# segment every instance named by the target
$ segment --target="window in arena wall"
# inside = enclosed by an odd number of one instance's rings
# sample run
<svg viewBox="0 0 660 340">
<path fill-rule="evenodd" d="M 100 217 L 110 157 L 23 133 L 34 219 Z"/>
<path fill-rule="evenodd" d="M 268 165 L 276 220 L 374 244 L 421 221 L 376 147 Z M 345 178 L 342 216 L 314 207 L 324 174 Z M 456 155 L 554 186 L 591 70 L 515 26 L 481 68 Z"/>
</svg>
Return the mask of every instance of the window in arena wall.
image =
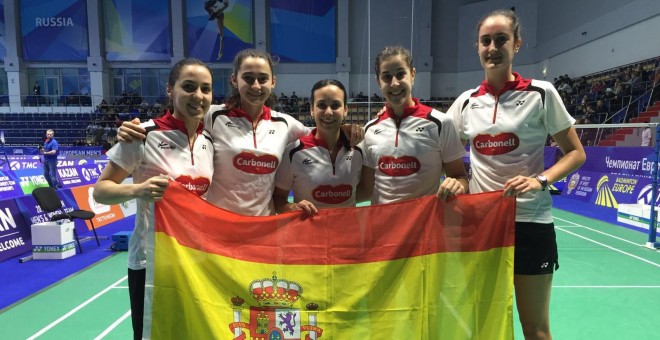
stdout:
<svg viewBox="0 0 660 340">
<path fill-rule="evenodd" d="M 4 68 L 0 68 L 0 96 L 7 96 L 8 94 L 8 80 L 6 72 Z"/>
<path fill-rule="evenodd" d="M 89 73 L 87 69 L 83 68 L 28 68 L 28 72 L 29 95 L 33 95 L 34 83 L 39 84 L 40 90 L 40 95 L 46 96 L 51 100 L 51 104 L 55 105 L 61 96 L 76 95 L 89 95 L 91 92 L 91 86 Z"/>
</svg>

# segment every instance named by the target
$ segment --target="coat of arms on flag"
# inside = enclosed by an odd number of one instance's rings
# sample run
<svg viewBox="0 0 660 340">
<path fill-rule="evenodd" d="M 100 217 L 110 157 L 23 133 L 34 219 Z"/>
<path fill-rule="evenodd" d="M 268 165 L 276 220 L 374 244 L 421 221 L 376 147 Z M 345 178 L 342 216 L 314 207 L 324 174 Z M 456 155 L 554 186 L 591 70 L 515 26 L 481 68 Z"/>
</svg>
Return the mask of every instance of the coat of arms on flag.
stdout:
<svg viewBox="0 0 660 340">
<path fill-rule="evenodd" d="M 502 192 L 461 195 L 446 202 L 431 196 L 398 203 L 365 207 L 320 210 L 318 215 L 305 219 L 298 213 L 259 217 L 242 216 L 214 207 L 175 183 L 171 183 L 164 196 L 155 206 L 155 229 L 147 238 L 147 270 L 144 323 L 144 337 L 158 339 L 256 339 L 261 340 L 308 339 L 513 339 L 513 253 L 515 218 L 515 197 L 504 197 Z"/>
<path fill-rule="evenodd" d="M 254 299 L 258 302 L 259 306 L 249 306 L 250 323 L 241 322 L 243 305 L 245 300 L 237 296 L 230 299 L 233 306 L 234 322 L 228 325 L 237 339 L 244 337 L 243 329 L 249 329 L 251 339 L 280 340 L 301 340 L 301 331 L 307 331 L 310 335 L 305 339 L 318 339 L 324 330 L 316 325 L 316 317 L 318 305 L 314 303 L 307 303 L 306 308 L 308 317 L 306 326 L 301 324 L 301 310 L 293 307 L 303 292 L 302 287 L 297 283 L 279 279 L 274 272 L 272 278 L 253 281 L 250 285 L 249 292 Z"/>
</svg>

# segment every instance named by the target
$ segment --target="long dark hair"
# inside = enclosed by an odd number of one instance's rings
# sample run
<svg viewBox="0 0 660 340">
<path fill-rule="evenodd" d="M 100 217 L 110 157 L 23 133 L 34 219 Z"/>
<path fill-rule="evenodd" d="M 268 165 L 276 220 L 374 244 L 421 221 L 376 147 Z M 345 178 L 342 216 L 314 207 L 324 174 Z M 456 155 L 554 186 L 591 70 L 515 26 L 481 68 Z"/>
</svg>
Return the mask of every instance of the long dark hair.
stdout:
<svg viewBox="0 0 660 340">
<path fill-rule="evenodd" d="M 379 52 L 375 59 L 375 65 L 376 79 L 378 80 L 380 73 L 380 64 L 386 60 L 398 55 L 401 55 L 407 64 L 408 68 L 412 70 L 412 66 L 413 60 L 410 51 L 401 46 L 386 46 L 383 50 Z"/>
<path fill-rule="evenodd" d="M 191 65 L 197 65 L 205 67 L 209 71 L 210 75 L 212 72 L 208 65 L 198 59 L 194 58 L 184 58 L 179 61 L 172 67 L 168 77 L 168 85 L 173 88 L 175 84 L 179 78 L 183 67 Z"/>
<path fill-rule="evenodd" d="M 263 59 L 267 61 L 272 75 L 274 76 L 273 71 L 273 66 L 274 64 L 270 54 L 264 51 L 255 49 L 244 49 L 235 56 L 233 63 L 233 69 L 232 74 L 237 78 L 240 67 L 245 59 L 251 57 Z M 240 107 L 241 98 L 238 90 L 232 83 L 230 78 L 229 83 L 229 91 L 226 96 L 225 104 L 229 109 Z M 276 103 L 276 99 L 272 91 L 265 103 L 266 106 L 271 107 Z"/>
<path fill-rule="evenodd" d="M 178 61 L 171 69 L 169 74 L 168 79 L 167 85 L 172 89 L 175 85 L 177 80 L 180 78 L 182 69 L 186 66 L 197 65 L 202 66 L 208 70 L 212 76 L 212 72 L 209 66 L 202 61 L 198 59 L 194 58 L 185 58 Z M 170 98 L 167 98 L 166 109 L 157 116 L 164 116 L 167 111 L 174 112 L 173 104 Z"/>
<path fill-rule="evenodd" d="M 344 106 L 347 106 L 347 93 L 344 85 L 339 81 L 335 79 L 326 79 L 318 81 L 314 84 L 311 90 L 311 97 L 310 95 L 312 106 L 314 102 L 314 92 L 319 89 L 323 88 L 330 85 L 333 85 L 339 88 L 343 91 L 343 94 Z"/>
<path fill-rule="evenodd" d="M 496 16 L 502 16 L 509 19 L 511 22 L 511 28 L 513 32 L 514 36 L 514 42 L 519 40 L 521 36 L 521 26 L 520 21 L 517 15 L 514 11 L 506 9 L 497 9 L 499 10 L 494 10 L 489 13 L 483 17 L 478 23 L 476 31 L 477 31 L 477 40 L 479 39 L 478 34 L 480 28 L 485 20 L 491 17 Z"/>
</svg>

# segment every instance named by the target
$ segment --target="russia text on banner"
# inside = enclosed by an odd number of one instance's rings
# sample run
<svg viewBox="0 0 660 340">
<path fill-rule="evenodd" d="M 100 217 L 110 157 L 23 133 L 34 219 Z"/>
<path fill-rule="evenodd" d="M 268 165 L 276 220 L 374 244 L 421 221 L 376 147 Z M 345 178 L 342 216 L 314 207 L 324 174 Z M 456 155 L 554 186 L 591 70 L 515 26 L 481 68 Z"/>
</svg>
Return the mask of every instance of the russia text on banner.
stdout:
<svg viewBox="0 0 660 340">
<path fill-rule="evenodd" d="M 304 219 L 297 213 L 265 217 L 244 217 L 213 207 L 172 182 L 163 200 L 156 204 L 156 229 L 148 242 L 148 264 L 145 315 L 145 336 L 157 339 L 493 339 L 512 339 L 513 249 L 516 200 L 499 192 L 459 196 L 448 203 L 429 197 L 393 204 L 367 207 L 323 210 L 315 217 Z"/>
</svg>

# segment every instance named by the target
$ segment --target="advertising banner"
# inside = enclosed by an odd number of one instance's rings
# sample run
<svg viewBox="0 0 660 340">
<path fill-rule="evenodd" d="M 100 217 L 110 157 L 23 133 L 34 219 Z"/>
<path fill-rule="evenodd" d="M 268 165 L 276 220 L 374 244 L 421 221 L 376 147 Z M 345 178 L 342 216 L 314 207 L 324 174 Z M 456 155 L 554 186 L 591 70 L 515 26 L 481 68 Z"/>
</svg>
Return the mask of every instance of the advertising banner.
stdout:
<svg viewBox="0 0 660 340">
<path fill-rule="evenodd" d="M 253 0 L 186 0 L 188 53 L 190 57 L 194 57 L 206 62 L 232 62 L 235 55 L 242 49 L 254 47 L 253 18 Z"/>
<path fill-rule="evenodd" d="M 83 147 L 67 146 L 59 146 L 59 156 L 102 156 L 102 146 L 87 146 Z M 34 155 L 38 155 L 39 153 L 38 148 L 34 146 L 30 147 L 23 147 L 5 146 L 5 151 L 9 158 L 13 155 L 17 156 Z"/>
<path fill-rule="evenodd" d="M 169 61 L 172 49 L 171 45 L 169 0 L 105 0 L 103 4 L 105 19 L 105 37 L 106 59 L 110 61 Z M 202 1 L 190 1 L 196 3 Z"/>
<path fill-rule="evenodd" d="M 31 251 L 31 234 L 28 225 L 19 210 L 14 200 L 0 200 L 0 262 L 27 252 Z"/>
<path fill-rule="evenodd" d="M 12 155 L 8 156 L 9 164 L 3 164 L 0 168 L 0 198 L 10 198 L 30 194 L 34 188 L 41 186 L 48 186 L 47 182 L 43 176 L 43 164 L 40 156 L 18 156 Z M 70 188 L 83 185 L 95 184 L 109 160 L 104 156 L 101 158 L 58 157 L 58 179 L 63 188 Z"/>
<path fill-rule="evenodd" d="M 599 218 L 609 221 L 608 217 L 612 216 L 616 217 L 616 221 L 631 225 L 638 228 L 647 229 L 650 224 L 650 212 L 651 206 L 660 207 L 660 192 L 656 193 L 656 203 L 652 199 L 652 183 L 651 172 L 654 166 L 654 152 L 652 148 L 642 147 L 585 147 L 587 158 L 584 166 L 566 177 L 562 192 L 562 196 L 597 206 L 599 210 L 604 208 Z"/>
<path fill-rule="evenodd" d="M 22 215 L 25 219 L 28 225 L 50 221 L 52 216 L 55 215 L 71 211 L 78 208 L 76 201 L 70 189 L 62 189 L 57 191 L 63 205 L 63 209 L 52 213 L 47 213 L 42 210 L 32 195 L 27 195 L 15 198 L 15 201 Z M 84 233 L 89 229 L 84 221 L 78 219 L 74 221 L 76 229 L 79 233 Z"/>
<path fill-rule="evenodd" d="M 0 170 L 0 200 L 2 199 L 16 197 L 24 194 L 20 185 L 20 180 L 13 171 L 7 170 Z"/>
<path fill-rule="evenodd" d="M 96 215 L 93 220 L 95 228 L 97 228 L 119 220 L 125 217 L 119 205 L 107 205 L 96 202 L 93 197 L 93 185 L 85 185 L 87 186 L 76 187 L 71 189 L 72 194 L 79 208 L 79 209 L 93 211 Z M 90 231 L 92 226 L 88 226 Z"/>
<path fill-rule="evenodd" d="M 584 171 L 589 171 L 610 174 L 619 174 L 635 176 L 650 177 L 653 166 L 654 158 L 654 148 L 642 147 L 585 147 L 587 159 L 580 169 Z"/>
<path fill-rule="evenodd" d="M 270 0 L 270 26 L 271 54 L 278 57 L 280 62 L 311 63 L 336 63 L 336 9 L 335 0 L 309 0 L 301 1 L 279 0 Z"/>
<path fill-rule="evenodd" d="M 23 58 L 28 61 L 86 61 L 89 53 L 88 42 L 87 19 L 86 0 L 20 0 L 20 5 Z"/>
<path fill-rule="evenodd" d="M 95 184 L 107 163 L 107 159 L 97 163 L 96 160 L 90 159 L 65 159 L 63 160 L 58 160 L 58 177 L 62 186 L 66 188 L 71 188 L 83 185 Z"/>
<path fill-rule="evenodd" d="M 44 186 L 48 186 L 48 183 L 43 175 L 43 171 L 41 167 L 37 168 L 26 168 L 13 171 L 19 180 L 19 183 L 24 195 L 30 195 L 35 188 Z"/>
</svg>

